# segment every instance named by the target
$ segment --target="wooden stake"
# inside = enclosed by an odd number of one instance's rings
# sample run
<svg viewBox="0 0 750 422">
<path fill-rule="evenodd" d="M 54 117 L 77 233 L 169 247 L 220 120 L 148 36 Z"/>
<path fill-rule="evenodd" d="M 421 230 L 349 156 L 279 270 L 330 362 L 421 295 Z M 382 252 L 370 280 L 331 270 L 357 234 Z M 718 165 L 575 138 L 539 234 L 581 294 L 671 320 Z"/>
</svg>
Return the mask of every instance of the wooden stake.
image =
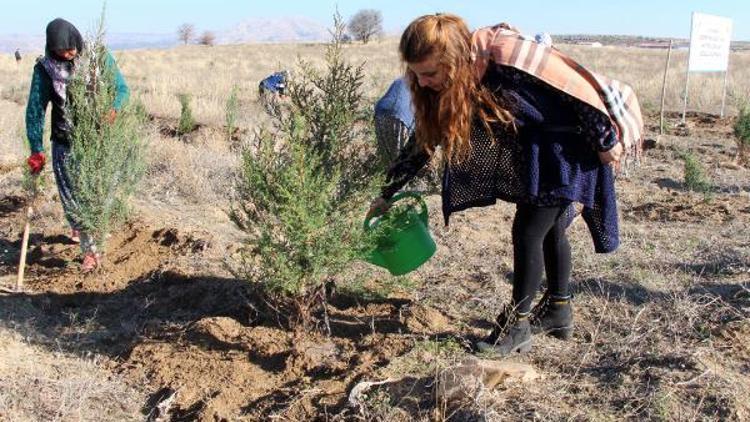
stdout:
<svg viewBox="0 0 750 422">
<path fill-rule="evenodd" d="M 666 84 L 671 57 L 672 50 L 673 44 L 673 40 L 670 39 L 668 53 L 664 73 L 661 100 L 660 115 L 660 119 L 659 134 L 663 135 L 664 121 L 665 95 L 666 95 Z"/>
<path fill-rule="evenodd" d="M 29 204 L 27 208 L 21 251 L 19 263 L 18 275 L 15 288 L 16 293 L 24 290 L 24 275 L 30 230 L 31 220 L 33 216 L 33 207 L 37 196 L 39 181 L 38 174 L 31 174 L 31 191 L 29 197 Z"/>
<path fill-rule="evenodd" d="M 20 258 L 19 263 L 18 276 L 15 288 L 16 292 L 20 292 L 23 290 L 24 282 L 24 274 L 25 268 L 28 243 L 30 231 L 30 224 L 33 213 L 33 209 L 30 204 L 27 209 L 26 219 L 22 241 L 22 245 Z"/>
<path fill-rule="evenodd" d="M 729 68 L 727 65 L 727 69 L 725 72 L 723 84 L 722 102 L 721 103 L 720 118 L 724 118 L 725 110 L 726 96 Z"/>
</svg>

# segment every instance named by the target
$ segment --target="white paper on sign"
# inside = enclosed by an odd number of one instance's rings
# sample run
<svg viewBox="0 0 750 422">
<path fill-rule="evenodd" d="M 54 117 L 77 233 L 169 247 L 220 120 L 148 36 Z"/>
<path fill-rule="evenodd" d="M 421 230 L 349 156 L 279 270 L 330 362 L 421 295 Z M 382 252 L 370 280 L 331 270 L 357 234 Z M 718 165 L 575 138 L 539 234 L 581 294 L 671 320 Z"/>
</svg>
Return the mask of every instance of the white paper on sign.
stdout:
<svg viewBox="0 0 750 422">
<path fill-rule="evenodd" d="M 724 17 L 717 16 L 694 12 L 692 16 L 691 38 L 688 68 L 689 72 L 727 72 L 732 29 L 732 19 Z"/>
</svg>

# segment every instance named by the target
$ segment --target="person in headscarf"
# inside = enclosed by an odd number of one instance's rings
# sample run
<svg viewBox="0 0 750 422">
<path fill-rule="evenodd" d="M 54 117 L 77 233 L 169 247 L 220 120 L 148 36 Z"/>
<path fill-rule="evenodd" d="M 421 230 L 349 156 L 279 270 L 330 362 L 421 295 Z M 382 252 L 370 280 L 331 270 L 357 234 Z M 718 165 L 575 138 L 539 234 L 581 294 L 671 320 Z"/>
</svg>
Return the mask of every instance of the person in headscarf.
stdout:
<svg viewBox="0 0 750 422">
<path fill-rule="evenodd" d="M 75 122 L 70 121 L 68 86 L 76 70 L 77 59 L 85 47 L 81 34 L 72 23 L 57 17 L 46 26 L 46 38 L 45 55 L 39 58 L 34 67 L 26 111 L 26 129 L 32 155 L 26 160 L 31 174 L 38 174 L 43 168 L 46 162 L 43 140 L 45 117 L 47 105 L 51 102 L 51 135 L 53 170 L 60 197 L 66 218 L 72 229 L 71 239 L 80 243 L 83 256 L 81 269 L 85 272 L 91 271 L 99 266 L 100 257 L 92 237 L 83 231 L 81 223 L 75 219 L 75 193 L 72 188 L 65 163 L 66 157 L 69 153 L 73 126 Z M 129 90 L 121 73 L 113 57 L 108 52 L 104 63 L 113 71 L 116 90 L 116 95 L 110 111 L 103 119 L 112 124 L 129 97 Z"/>
</svg>

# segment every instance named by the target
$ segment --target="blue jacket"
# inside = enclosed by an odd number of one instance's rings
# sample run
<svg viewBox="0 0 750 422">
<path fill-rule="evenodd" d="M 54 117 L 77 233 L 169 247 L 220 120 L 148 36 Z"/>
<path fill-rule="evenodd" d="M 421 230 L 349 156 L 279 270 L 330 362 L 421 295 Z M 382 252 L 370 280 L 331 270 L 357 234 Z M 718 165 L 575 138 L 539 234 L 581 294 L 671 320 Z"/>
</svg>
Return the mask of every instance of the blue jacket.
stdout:
<svg viewBox="0 0 750 422">
<path fill-rule="evenodd" d="M 286 87 L 286 77 L 284 72 L 277 72 L 270 75 L 264 79 L 259 83 L 259 89 L 275 93 L 283 94 Z"/>
<path fill-rule="evenodd" d="M 414 115 L 411 98 L 411 94 L 408 86 L 403 78 L 399 78 L 394 81 L 381 99 L 375 104 L 375 113 L 376 117 L 380 115 L 386 115 L 395 117 L 411 130 L 414 128 Z"/>
</svg>

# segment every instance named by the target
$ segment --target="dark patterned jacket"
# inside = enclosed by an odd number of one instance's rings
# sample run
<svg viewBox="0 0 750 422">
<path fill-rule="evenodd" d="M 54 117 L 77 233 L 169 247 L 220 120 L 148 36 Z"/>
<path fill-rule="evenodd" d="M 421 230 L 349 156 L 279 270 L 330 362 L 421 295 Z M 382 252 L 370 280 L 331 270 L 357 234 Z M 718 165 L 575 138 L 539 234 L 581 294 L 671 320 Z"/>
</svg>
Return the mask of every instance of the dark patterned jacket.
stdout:
<svg viewBox="0 0 750 422">
<path fill-rule="evenodd" d="M 555 89 L 534 77 L 511 67 L 494 66 L 486 73 L 482 82 L 515 116 L 516 130 L 498 124 L 492 126 L 494 140 L 479 120 L 475 121 L 471 131 L 471 152 L 468 158 L 457 164 L 446 165 L 443 176 L 442 195 L 444 221 L 447 225 L 451 214 L 471 207 L 491 205 L 498 200 L 542 206 L 558 206 L 569 205 L 567 214 L 571 222 L 575 214 L 573 202 L 583 203 L 582 215 L 591 233 L 596 251 L 602 253 L 614 251 L 619 246 L 619 233 L 613 169 L 609 166 L 601 163 L 597 153 L 614 147 L 617 142 L 614 131 L 608 119 L 585 104 Z M 418 148 L 413 135 L 387 173 L 387 184 L 382 191 L 382 196 L 387 200 L 406 184 L 431 158 Z"/>
</svg>

